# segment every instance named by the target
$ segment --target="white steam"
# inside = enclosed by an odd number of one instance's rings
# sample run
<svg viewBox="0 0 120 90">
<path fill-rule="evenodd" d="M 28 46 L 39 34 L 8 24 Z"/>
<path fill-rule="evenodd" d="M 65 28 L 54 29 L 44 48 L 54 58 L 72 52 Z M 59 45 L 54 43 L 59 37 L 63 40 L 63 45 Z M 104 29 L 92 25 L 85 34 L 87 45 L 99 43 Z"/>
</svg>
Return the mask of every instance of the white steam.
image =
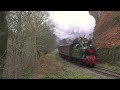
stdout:
<svg viewBox="0 0 120 90">
<path fill-rule="evenodd" d="M 61 39 L 72 39 L 72 40 L 80 36 L 84 36 L 84 34 L 86 38 L 89 38 L 89 34 L 93 33 L 93 32 L 95 25 L 95 21 L 94 17 L 90 15 L 88 11 L 53 11 L 55 12 L 50 12 L 50 17 L 57 25 L 57 29 L 56 27 L 55 34 Z"/>
</svg>

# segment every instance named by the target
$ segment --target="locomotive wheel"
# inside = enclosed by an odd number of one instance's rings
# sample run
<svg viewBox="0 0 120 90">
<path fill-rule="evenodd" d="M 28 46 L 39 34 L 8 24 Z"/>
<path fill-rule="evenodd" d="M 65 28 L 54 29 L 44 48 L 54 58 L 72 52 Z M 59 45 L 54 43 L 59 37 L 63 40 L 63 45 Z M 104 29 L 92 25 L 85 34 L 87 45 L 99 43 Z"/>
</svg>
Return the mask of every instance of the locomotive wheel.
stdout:
<svg viewBox="0 0 120 90">
<path fill-rule="evenodd" d="M 74 58 L 70 57 L 69 61 L 73 61 L 73 59 Z"/>
<path fill-rule="evenodd" d="M 86 66 L 86 63 L 81 61 L 81 64 L 84 66 Z"/>
<path fill-rule="evenodd" d="M 93 68 L 95 67 L 95 64 L 90 64 L 90 67 Z"/>
<path fill-rule="evenodd" d="M 71 57 L 68 57 L 68 60 L 71 60 Z"/>
</svg>

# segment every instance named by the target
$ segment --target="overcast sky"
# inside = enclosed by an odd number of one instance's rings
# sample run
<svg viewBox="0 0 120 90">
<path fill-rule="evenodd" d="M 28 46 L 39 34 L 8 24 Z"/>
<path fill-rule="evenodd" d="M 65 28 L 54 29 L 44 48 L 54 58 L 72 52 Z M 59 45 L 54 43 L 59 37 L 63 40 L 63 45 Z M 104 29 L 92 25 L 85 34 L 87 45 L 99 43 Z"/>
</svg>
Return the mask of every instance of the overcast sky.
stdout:
<svg viewBox="0 0 120 90">
<path fill-rule="evenodd" d="M 84 33 L 87 38 L 89 34 L 93 32 L 95 25 L 95 18 L 94 20 L 93 16 L 90 15 L 88 11 L 52 11 L 54 12 L 50 12 L 50 17 L 57 25 L 57 30 L 56 28 L 55 33 L 59 38 L 63 39 L 64 38 L 68 38 L 73 39 L 80 36 L 80 35 L 84 35 Z"/>
</svg>

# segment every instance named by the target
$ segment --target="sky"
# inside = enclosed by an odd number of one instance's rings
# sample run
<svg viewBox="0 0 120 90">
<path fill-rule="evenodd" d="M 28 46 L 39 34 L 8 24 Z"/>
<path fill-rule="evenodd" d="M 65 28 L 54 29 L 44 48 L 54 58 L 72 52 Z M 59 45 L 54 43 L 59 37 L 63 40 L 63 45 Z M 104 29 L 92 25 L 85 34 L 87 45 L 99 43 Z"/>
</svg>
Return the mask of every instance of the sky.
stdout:
<svg viewBox="0 0 120 90">
<path fill-rule="evenodd" d="M 85 35 L 86 38 L 89 38 L 89 34 L 93 32 L 95 25 L 95 21 L 94 17 L 90 15 L 88 11 L 50 11 L 50 19 L 54 20 L 53 21 L 57 26 L 56 31 L 55 29 L 55 34 L 61 39 L 65 39 L 63 38 L 67 39 L 65 38 L 73 39 L 77 38 L 77 37 Z"/>
</svg>

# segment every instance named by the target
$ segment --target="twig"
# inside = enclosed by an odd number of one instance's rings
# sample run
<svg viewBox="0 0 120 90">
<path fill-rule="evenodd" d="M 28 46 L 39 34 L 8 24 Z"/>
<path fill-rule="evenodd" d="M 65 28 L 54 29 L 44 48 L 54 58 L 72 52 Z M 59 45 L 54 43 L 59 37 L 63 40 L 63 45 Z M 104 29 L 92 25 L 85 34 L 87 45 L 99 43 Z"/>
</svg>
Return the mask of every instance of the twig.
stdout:
<svg viewBox="0 0 120 90">
<path fill-rule="evenodd" d="M 7 50 L 5 50 L 5 52 L 3 54 L 0 58 L 0 60 L 3 60 L 4 55 L 5 55 Z"/>
</svg>

